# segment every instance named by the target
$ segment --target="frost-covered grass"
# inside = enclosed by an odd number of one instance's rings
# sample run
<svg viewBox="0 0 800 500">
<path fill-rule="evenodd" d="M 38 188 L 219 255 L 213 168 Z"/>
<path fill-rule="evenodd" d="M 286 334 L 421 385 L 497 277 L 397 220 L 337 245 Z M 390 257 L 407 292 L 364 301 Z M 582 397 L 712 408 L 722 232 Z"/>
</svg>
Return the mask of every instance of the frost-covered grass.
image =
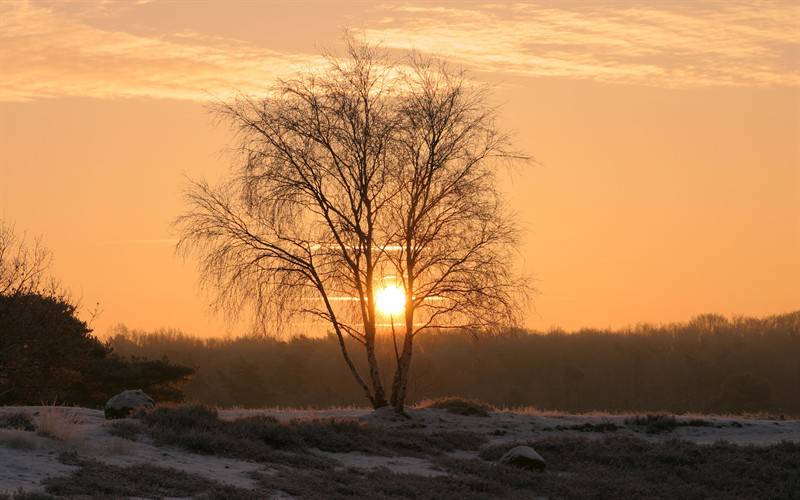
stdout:
<svg viewBox="0 0 800 500">
<path fill-rule="evenodd" d="M 650 441 L 635 437 L 611 435 L 600 439 L 553 436 L 529 442 L 519 442 L 490 446 L 481 451 L 480 457 L 487 461 L 495 461 L 510 448 L 519 444 L 532 445 L 547 461 L 547 472 L 538 477 L 533 489 L 538 496 L 553 498 L 790 498 L 800 490 L 800 444 L 787 442 L 766 447 L 733 445 L 721 442 L 713 445 L 700 445 L 680 440 Z"/>
<path fill-rule="evenodd" d="M 456 450 L 476 450 L 487 439 L 478 433 L 455 430 L 450 431 L 428 432 L 412 428 L 397 429 L 387 433 L 384 428 L 353 419 L 310 419 L 282 422 L 271 416 L 257 415 L 231 420 L 221 420 L 216 410 L 203 406 L 187 406 L 176 408 L 161 408 L 143 415 L 140 420 L 138 432 L 146 435 L 158 443 L 180 447 L 196 453 L 216 454 L 224 456 L 267 462 L 281 462 L 294 463 L 298 460 L 293 455 L 300 451 L 311 449 L 334 453 L 360 452 L 381 455 L 404 455 L 408 456 L 435 455 Z M 115 424 L 114 431 L 117 436 L 136 438 L 137 433 L 133 423 Z M 311 465 L 325 466 L 325 460 L 311 456 L 300 459 Z"/>
<path fill-rule="evenodd" d="M 200 406 L 163 407 L 131 419 L 105 421 L 101 411 L 60 407 L 51 409 L 74 427 L 71 442 L 80 441 L 78 445 L 16 429 L 0 429 L 0 442 L 5 434 L 30 438 L 33 448 L 0 443 L 0 496 L 22 487 L 30 499 L 56 496 L 121 497 L 269 498 L 290 495 L 301 498 L 435 498 L 464 500 L 490 498 L 790 498 L 800 487 L 800 421 L 720 418 L 715 416 L 534 414 L 491 410 L 486 417 L 465 416 L 443 409 L 411 407 L 403 418 L 386 410 L 351 409 L 310 411 L 298 410 L 221 410 Z M 541 474 L 498 464 L 499 457 L 512 447 L 521 444 L 533 446 L 545 459 L 548 467 Z M 18 411 L 30 415 L 38 425 L 43 407 L 0 408 L 0 420 Z"/>
<path fill-rule="evenodd" d="M 464 458 L 442 455 L 432 460 L 447 475 L 435 477 L 395 473 L 385 468 L 370 470 L 329 467 L 321 469 L 278 465 L 267 472 L 257 473 L 256 488 L 246 489 L 222 484 L 209 478 L 159 465 L 114 466 L 93 461 L 82 461 L 74 455 L 61 458 L 81 467 L 69 474 L 44 480 L 45 492 L 29 498 L 52 498 L 56 496 L 86 495 L 90 497 L 178 497 L 248 499 L 287 494 L 300 498 L 451 499 L 465 500 L 499 498 L 747 498 L 791 499 L 800 488 L 800 444 L 786 443 L 766 447 L 738 446 L 723 443 L 705 446 L 679 441 L 654 442 L 636 438 L 610 436 L 598 441 L 572 437 L 555 437 L 529 442 L 485 447 L 478 457 Z M 530 444 L 546 457 L 549 466 L 545 472 L 535 473 L 497 464 L 497 459 L 513 445 Z"/>
<path fill-rule="evenodd" d="M 10 430 L 2 429 L 0 432 L 0 445 L 9 448 L 21 450 L 34 450 L 37 446 L 35 439 L 32 437 L 30 432 L 18 430 Z"/>
<path fill-rule="evenodd" d="M 45 491 L 49 494 L 60 496 L 69 496 L 88 495 L 93 498 L 143 497 L 147 498 L 180 497 L 186 496 L 212 498 L 257 498 L 255 492 L 224 485 L 208 478 L 167 467 L 150 464 L 140 464 L 129 466 L 115 466 L 92 460 L 83 460 L 72 454 L 63 454 L 60 458 L 63 462 L 80 466 L 78 470 L 67 476 L 49 478 L 44 481 Z"/>
</svg>

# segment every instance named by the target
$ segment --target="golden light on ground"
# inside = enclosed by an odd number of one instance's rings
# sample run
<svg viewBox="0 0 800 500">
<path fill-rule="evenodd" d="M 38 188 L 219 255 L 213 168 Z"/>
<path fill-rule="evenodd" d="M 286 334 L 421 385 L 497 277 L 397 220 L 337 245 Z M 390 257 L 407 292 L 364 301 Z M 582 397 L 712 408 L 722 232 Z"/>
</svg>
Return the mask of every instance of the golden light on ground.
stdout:
<svg viewBox="0 0 800 500">
<path fill-rule="evenodd" d="M 394 285 L 389 285 L 380 289 L 376 294 L 376 306 L 379 312 L 388 316 L 393 316 L 399 314 L 404 311 L 405 305 L 405 294 L 403 289 Z"/>
</svg>

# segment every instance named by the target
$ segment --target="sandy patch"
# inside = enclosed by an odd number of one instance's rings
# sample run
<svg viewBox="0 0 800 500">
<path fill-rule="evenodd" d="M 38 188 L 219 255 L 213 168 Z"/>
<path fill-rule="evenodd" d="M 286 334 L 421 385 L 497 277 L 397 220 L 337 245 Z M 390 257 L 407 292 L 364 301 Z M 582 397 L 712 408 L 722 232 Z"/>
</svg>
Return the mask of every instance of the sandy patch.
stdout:
<svg viewBox="0 0 800 500">
<path fill-rule="evenodd" d="M 26 490 L 36 489 L 44 478 L 56 475 L 65 475 L 77 468 L 61 464 L 58 460 L 59 451 L 75 450 L 81 458 L 94 459 L 114 466 L 126 466 L 138 464 L 146 464 L 172 468 L 211 479 L 223 483 L 244 488 L 254 488 L 255 482 L 250 476 L 251 472 L 265 470 L 265 465 L 259 463 L 191 453 L 172 447 L 157 447 L 147 440 L 132 441 L 112 436 L 110 430 L 113 421 L 106 421 L 102 411 L 82 408 L 58 407 L 53 408 L 47 407 L 46 412 L 63 413 L 64 421 L 70 423 L 71 427 L 66 433 L 67 439 L 63 440 L 37 436 L 33 433 L 26 432 L 36 440 L 36 451 L 29 451 L 0 446 L 0 491 L 6 490 L 11 491 L 20 487 Z M 43 416 L 42 407 L 0 407 L 0 413 L 23 411 L 33 415 L 36 422 Z"/>
</svg>

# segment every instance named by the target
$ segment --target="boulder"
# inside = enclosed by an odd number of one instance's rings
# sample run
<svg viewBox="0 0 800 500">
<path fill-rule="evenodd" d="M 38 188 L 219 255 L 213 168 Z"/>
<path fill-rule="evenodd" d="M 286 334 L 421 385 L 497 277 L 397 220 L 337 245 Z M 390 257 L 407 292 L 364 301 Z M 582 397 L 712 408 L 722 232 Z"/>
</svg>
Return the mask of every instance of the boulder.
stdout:
<svg viewBox="0 0 800 500">
<path fill-rule="evenodd" d="M 105 406 L 105 418 L 109 419 L 124 418 L 129 416 L 134 410 L 141 409 L 153 408 L 155 404 L 154 400 L 141 390 L 127 390 L 117 394 L 108 400 Z"/>
<path fill-rule="evenodd" d="M 526 469 L 540 471 L 545 469 L 546 463 L 542 456 L 537 453 L 533 448 L 526 446 L 517 446 L 504 454 L 500 459 L 500 463 L 514 466 Z"/>
</svg>

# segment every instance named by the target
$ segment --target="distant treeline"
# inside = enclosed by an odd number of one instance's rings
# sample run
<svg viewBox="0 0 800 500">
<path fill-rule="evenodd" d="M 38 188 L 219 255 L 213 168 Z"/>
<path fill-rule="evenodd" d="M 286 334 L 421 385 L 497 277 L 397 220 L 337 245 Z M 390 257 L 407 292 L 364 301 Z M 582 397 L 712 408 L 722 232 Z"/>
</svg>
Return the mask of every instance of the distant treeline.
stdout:
<svg viewBox="0 0 800 500">
<path fill-rule="evenodd" d="M 728 412 L 763 412 L 800 415 L 800 312 L 757 319 L 702 315 L 687 323 L 658 326 L 644 325 L 618 331 L 586 329 L 571 333 L 552 331 L 547 333 L 515 332 L 500 336 L 476 337 L 457 332 L 423 334 L 419 337 L 413 363 L 410 392 L 410 401 L 452 395 L 479 399 L 500 406 L 534 406 L 538 408 L 571 411 L 609 410 L 613 411 Z M 174 331 L 138 332 L 119 326 L 108 342 L 117 354 L 151 358 L 167 357 L 171 361 L 196 368 L 195 377 L 184 386 L 185 399 L 214 405 L 252 407 L 277 406 L 324 407 L 339 405 L 367 405 L 342 361 L 335 338 L 297 338 L 285 341 L 272 338 L 198 339 Z M 382 345 L 382 356 L 393 355 L 388 337 Z"/>
</svg>

